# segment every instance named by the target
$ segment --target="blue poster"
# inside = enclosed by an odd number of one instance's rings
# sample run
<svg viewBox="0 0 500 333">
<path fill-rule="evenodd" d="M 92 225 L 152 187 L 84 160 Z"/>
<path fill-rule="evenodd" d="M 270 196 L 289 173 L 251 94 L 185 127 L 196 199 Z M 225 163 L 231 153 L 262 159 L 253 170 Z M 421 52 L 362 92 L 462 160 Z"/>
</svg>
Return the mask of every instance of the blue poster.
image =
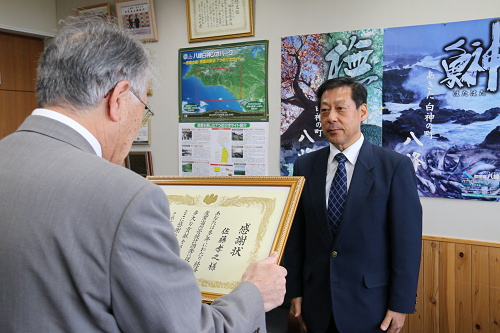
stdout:
<svg viewBox="0 0 500 333">
<path fill-rule="evenodd" d="M 416 171 L 419 196 L 432 197 L 500 201 L 500 117 L 500 94 L 499 79 L 500 57 L 500 19 L 485 19 L 472 21 L 394 28 L 384 30 L 382 145 L 410 157 Z"/>
</svg>

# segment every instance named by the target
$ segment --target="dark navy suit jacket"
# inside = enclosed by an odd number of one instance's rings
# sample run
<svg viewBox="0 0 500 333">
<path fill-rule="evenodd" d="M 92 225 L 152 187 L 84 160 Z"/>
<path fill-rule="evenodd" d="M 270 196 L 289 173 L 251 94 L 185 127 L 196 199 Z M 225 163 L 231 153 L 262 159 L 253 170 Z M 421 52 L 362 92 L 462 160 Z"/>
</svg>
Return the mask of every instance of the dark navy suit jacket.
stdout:
<svg viewBox="0 0 500 333">
<path fill-rule="evenodd" d="M 325 188 L 329 147 L 299 157 L 294 164 L 294 176 L 304 176 L 306 180 L 286 247 L 284 264 L 288 271 L 287 282 L 287 297 L 303 296 L 302 314 L 306 324 L 311 330 L 321 332 L 325 330 L 333 313 L 340 333 L 381 332 L 379 328 L 388 310 L 405 313 L 414 313 L 416 293 L 421 256 L 422 228 L 422 210 L 416 187 L 416 178 L 411 160 L 405 156 L 370 143 L 365 139 L 356 162 L 337 235 L 334 240 L 327 222 Z"/>
</svg>

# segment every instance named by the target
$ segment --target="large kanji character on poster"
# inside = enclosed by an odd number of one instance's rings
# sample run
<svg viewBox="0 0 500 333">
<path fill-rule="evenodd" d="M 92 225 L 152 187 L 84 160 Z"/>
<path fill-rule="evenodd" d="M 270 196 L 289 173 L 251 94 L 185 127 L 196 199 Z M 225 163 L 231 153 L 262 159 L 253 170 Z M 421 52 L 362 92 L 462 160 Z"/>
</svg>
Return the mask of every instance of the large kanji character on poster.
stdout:
<svg viewBox="0 0 500 333">
<path fill-rule="evenodd" d="M 330 78 L 346 76 L 354 78 L 366 86 L 369 94 L 369 118 L 361 127 L 366 138 L 374 143 L 381 145 L 381 105 L 382 61 L 383 33 L 379 28 L 359 31 L 349 31 L 334 33 L 282 37 L 281 55 L 281 175 L 291 175 L 293 171 L 293 163 L 298 156 L 328 145 L 328 141 L 323 135 L 318 111 L 316 107 L 316 90 L 322 82 Z"/>
</svg>

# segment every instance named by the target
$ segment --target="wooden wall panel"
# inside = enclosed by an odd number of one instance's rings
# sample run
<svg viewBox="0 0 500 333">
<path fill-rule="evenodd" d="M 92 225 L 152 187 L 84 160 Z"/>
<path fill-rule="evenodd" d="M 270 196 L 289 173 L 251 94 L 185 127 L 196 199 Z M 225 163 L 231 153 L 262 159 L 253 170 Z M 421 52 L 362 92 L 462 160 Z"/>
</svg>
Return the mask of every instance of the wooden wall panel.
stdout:
<svg viewBox="0 0 500 333">
<path fill-rule="evenodd" d="M 472 332 L 472 303 L 471 266 L 471 245 L 460 244 L 456 244 L 456 302 L 455 317 L 457 327 L 456 332 L 459 333 L 468 333 Z"/>
<path fill-rule="evenodd" d="M 455 332 L 455 306 L 456 302 L 455 293 L 456 286 L 455 284 L 456 280 L 455 271 L 455 258 L 456 244 L 454 243 L 441 242 L 439 252 L 439 330 L 441 332 Z"/>
<path fill-rule="evenodd" d="M 489 264 L 488 255 L 488 248 L 483 246 L 472 246 L 472 296 L 473 328 L 473 332 L 489 332 L 489 272 L 488 268 Z"/>
<path fill-rule="evenodd" d="M 423 283 L 424 291 L 424 332 L 439 332 L 439 308 L 438 304 L 439 300 L 439 243 L 434 241 L 429 241 L 423 240 L 423 255 L 425 267 L 423 276 L 424 278 L 424 285 Z"/>
<path fill-rule="evenodd" d="M 490 282 L 489 291 L 490 298 L 489 301 L 489 321 L 490 333 L 500 333 L 500 248 L 489 248 L 489 284 Z"/>
<path fill-rule="evenodd" d="M 409 315 L 403 332 L 414 333 L 470 333 L 474 332 L 493 333 L 500 333 L 500 244 L 474 241 L 424 236 L 421 267 L 418 289 L 416 310 L 414 314 Z"/>
</svg>

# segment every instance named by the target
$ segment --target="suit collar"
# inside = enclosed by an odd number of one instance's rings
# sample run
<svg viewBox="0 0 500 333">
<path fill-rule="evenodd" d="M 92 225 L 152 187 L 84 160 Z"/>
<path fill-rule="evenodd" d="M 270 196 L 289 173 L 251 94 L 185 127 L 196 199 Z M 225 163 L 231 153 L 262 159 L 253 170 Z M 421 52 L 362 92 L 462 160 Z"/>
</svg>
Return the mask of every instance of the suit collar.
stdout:
<svg viewBox="0 0 500 333">
<path fill-rule="evenodd" d="M 89 142 L 79 133 L 70 127 L 56 120 L 42 116 L 32 115 L 28 117 L 18 129 L 17 132 L 35 132 L 69 144 L 83 151 L 96 155 L 95 151 Z"/>
<path fill-rule="evenodd" d="M 41 108 L 33 110 L 32 115 L 36 115 L 43 116 L 56 120 L 70 127 L 76 131 L 86 139 L 92 146 L 94 150 L 98 156 L 102 157 L 102 149 L 100 144 L 96 137 L 86 128 L 79 123 L 75 120 L 59 112 L 47 109 Z"/>
<path fill-rule="evenodd" d="M 327 221 L 326 208 L 326 199 L 325 194 L 326 180 L 328 157 L 330 153 L 329 147 L 325 147 L 325 148 L 318 150 L 314 161 L 312 165 L 311 172 L 306 178 L 306 182 L 310 191 L 309 195 L 313 200 L 314 213 L 316 214 L 316 221 L 319 221 L 320 227 L 325 238 L 331 245 L 333 241 L 331 230 L 328 225 L 328 223 L 321 223 L 321 221 Z"/>
</svg>

